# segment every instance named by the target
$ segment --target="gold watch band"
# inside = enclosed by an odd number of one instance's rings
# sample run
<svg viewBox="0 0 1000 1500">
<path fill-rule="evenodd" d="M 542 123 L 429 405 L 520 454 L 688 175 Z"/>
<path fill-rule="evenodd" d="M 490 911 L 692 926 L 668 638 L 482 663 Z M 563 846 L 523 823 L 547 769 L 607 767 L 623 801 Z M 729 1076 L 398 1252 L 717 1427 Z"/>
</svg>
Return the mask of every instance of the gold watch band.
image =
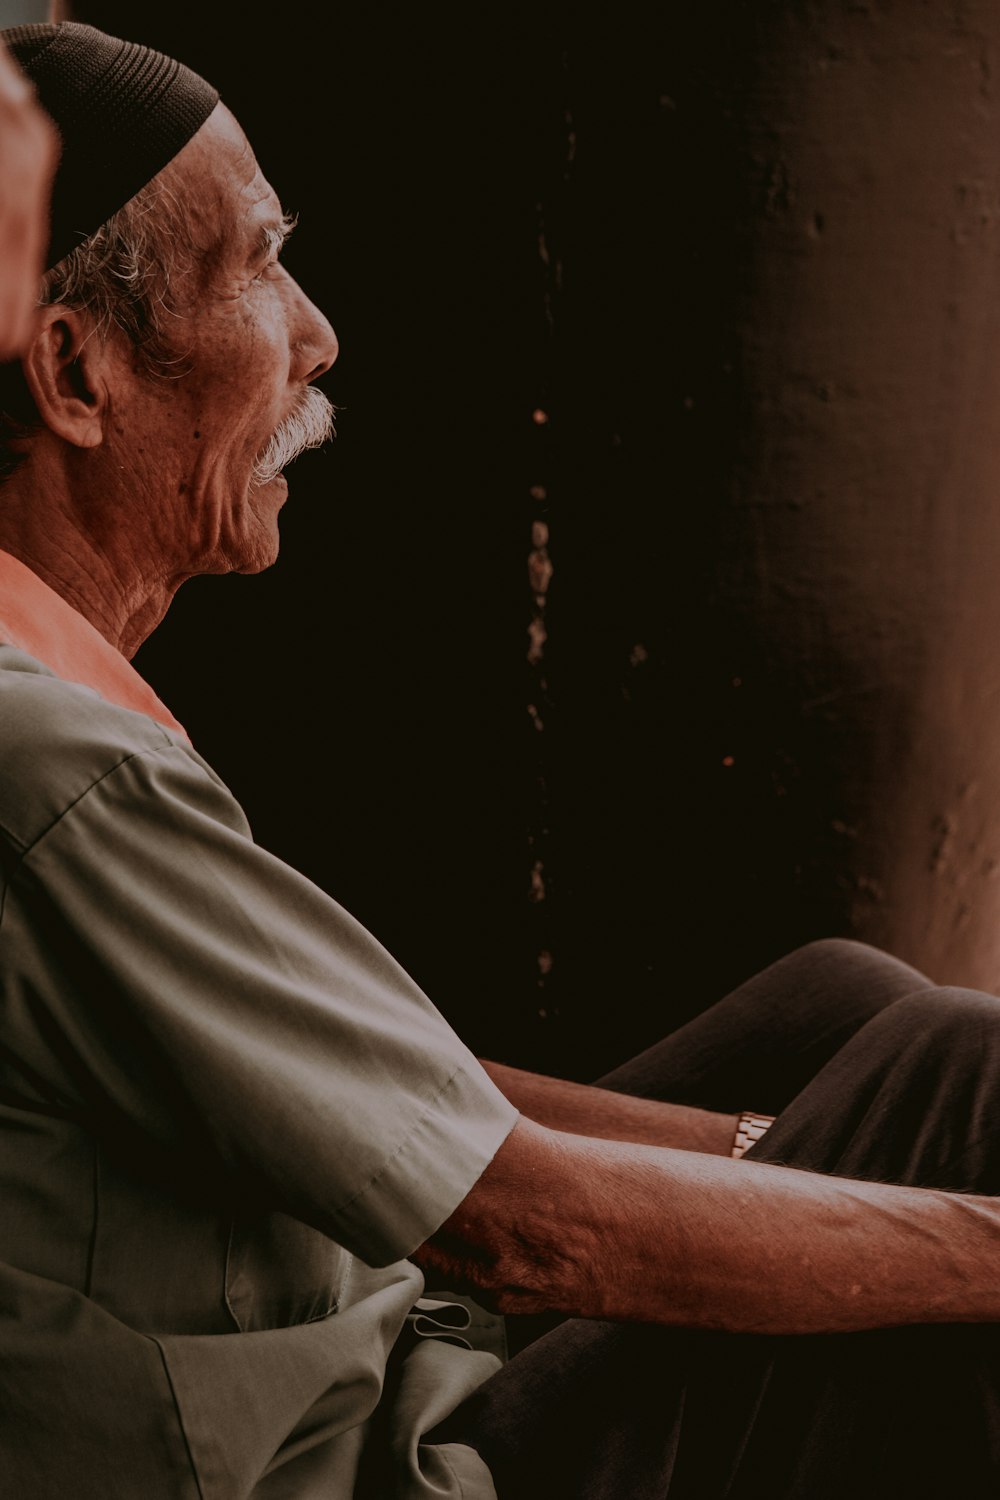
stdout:
<svg viewBox="0 0 1000 1500">
<path fill-rule="evenodd" d="M 776 1117 L 774 1117 L 748 1112 L 743 1112 L 738 1117 L 735 1136 L 730 1156 L 735 1159 L 741 1158 L 749 1148 L 764 1136 Z"/>
</svg>

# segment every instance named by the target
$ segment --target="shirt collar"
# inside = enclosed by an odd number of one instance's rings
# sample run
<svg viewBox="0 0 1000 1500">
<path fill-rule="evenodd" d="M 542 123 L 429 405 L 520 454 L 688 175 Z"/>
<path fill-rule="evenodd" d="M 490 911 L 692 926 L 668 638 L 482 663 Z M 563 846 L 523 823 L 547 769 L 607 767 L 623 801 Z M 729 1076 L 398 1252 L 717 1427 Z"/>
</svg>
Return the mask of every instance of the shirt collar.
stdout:
<svg viewBox="0 0 1000 1500">
<path fill-rule="evenodd" d="M 128 661 L 77 611 L 24 564 L 6 552 L 0 551 L 0 640 L 20 648 L 63 679 L 89 687 L 113 704 L 148 716 L 186 739 L 186 732 Z"/>
</svg>

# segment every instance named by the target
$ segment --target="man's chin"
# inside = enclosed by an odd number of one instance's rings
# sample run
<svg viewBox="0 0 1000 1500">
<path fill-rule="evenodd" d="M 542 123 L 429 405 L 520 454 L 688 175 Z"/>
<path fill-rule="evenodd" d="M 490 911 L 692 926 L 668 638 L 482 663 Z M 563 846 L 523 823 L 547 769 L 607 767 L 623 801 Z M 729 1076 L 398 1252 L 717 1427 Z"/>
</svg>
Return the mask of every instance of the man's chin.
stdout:
<svg viewBox="0 0 1000 1500">
<path fill-rule="evenodd" d="M 249 496 L 249 508 L 255 523 L 249 533 L 244 536 L 238 559 L 234 561 L 232 571 L 244 574 L 258 573 L 272 566 L 278 557 L 280 540 L 278 522 L 278 515 L 288 495 L 288 485 L 284 475 L 280 475 L 252 490 Z"/>
</svg>

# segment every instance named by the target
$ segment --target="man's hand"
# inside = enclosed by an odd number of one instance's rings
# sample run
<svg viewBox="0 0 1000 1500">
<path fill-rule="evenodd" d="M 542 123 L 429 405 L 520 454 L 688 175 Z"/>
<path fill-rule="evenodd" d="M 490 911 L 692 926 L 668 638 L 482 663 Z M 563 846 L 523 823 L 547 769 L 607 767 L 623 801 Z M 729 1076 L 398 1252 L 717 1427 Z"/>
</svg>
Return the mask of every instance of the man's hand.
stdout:
<svg viewBox="0 0 1000 1500">
<path fill-rule="evenodd" d="M 522 1119 L 462 1204 L 414 1258 L 443 1273 L 450 1286 L 462 1281 L 507 1313 L 551 1310 L 587 1317 L 645 1321 L 692 1328 L 773 1334 L 839 1332 L 918 1323 L 1000 1321 L 1000 1203 L 996 1199 L 843 1179 L 750 1161 L 721 1161 L 710 1155 L 560 1134 Z"/>
<path fill-rule="evenodd" d="M 57 136 L 53 126 L 36 101 L 33 90 L 0 43 L 0 362 L 18 356 L 29 337 L 33 312 L 39 296 L 48 232 L 48 200 L 57 154 Z"/>
</svg>

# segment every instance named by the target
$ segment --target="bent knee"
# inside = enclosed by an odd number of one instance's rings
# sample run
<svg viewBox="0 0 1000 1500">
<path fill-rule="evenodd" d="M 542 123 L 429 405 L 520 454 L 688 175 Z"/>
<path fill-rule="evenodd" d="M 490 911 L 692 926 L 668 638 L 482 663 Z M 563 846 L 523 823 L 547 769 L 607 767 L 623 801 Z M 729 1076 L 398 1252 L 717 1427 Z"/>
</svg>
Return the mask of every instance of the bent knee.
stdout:
<svg viewBox="0 0 1000 1500">
<path fill-rule="evenodd" d="M 873 1024 L 894 1030 L 902 1040 L 931 1043 L 942 1048 L 959 1043 L 963 1046 L 980 1045 L 1000 1046 L 1000 999 L 986 992 L 958 987 L 941 987 L 933 986 L 903 997 L 881 1014 Z"/>
<path fill-rule="evenodd" d="M 895 965 L 900 962 L 882 950 L 856 939 L 836 937 L 828 937 L 811 941 L 794 950 L 788 957 L 830 964 L 853 963 L 887 963 Z"/>
<path fill-rule="evenodd" d="M 800 970 L 804 977 L 835 982 L 842 985 L 863 985 L 884 994 L 901 995 L 932 987 L 932 981 L 908 964 L 881 949 L 854 939 L 831 937 L 812 941 L 795 950 L 780 962 L 779 966 L 790 965 Z"/>
</svg>

